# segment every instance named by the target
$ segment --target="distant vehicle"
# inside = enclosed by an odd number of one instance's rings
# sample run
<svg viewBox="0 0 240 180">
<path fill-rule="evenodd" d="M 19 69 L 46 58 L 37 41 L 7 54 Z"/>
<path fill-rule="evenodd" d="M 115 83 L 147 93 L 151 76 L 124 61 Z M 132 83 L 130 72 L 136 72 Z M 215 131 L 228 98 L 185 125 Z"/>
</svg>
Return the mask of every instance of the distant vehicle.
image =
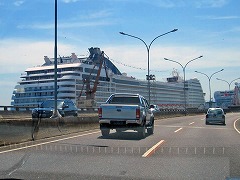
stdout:
<svg viewBox="0 0 240 180">
<path fill-rule="evenodd" d="M 153 134 L 154 128 L 154 116 L 152 111 L 146 99 L 142 96 L 138 94 L 121 94 L 117 93 L 110 96 L 106 103 L 101 105 L 98 112 L 99 116 L 100 129 L 103 136 L 108 136 L 111 129 L 115 129 L 118 133 L 127 130 L 133 130 L 138 132 L 139 137 L 144 138 L 146 129 L 147 129 L 148 134 Z"/>
<path fill-rule="evenodd" d="M 225 122 L 225 114 L 226 114 L 223 110 L 222 108 L 209 108 L 206 115 L 206 119 L 205 123 L 207 124 L 212 123 L 223 123 L 221 124 L 226 125 Z"/>
<path fill-rule="evenodd" d="M 43 102 L 38 108 L 34 108 L 32 111 L 32 118 L 49 118 L 53 115 L 54 107 L 54 99 L 50 99 Z M 76 106 L 73 102 L 72 100 L 66 99 L 58 99 L 57 102 L 57 107 L 58 111 L 62 117 L 69 116 L 78 116 L 78 110 Z"/>
<path fill-rule="evenodd" d="M 151 107 L 150 107 L 152 110 L 152 112 L 159 112 L 160 110 L 159 106 L 157 105 L 151 105 Z"/>
</svg>

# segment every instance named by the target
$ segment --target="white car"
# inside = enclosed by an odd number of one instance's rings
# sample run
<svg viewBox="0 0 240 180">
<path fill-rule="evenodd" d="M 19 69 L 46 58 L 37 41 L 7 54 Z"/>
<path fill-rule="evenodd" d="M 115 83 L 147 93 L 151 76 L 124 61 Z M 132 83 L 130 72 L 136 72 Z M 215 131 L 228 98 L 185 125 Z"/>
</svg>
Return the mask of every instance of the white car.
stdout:
<svg viewBox="0 0 240 180">
<path fill-rule="evenodd" d="M 226 125 L 225 122 L 225 114 L 226 114 L 223 110 L 222 108 L 209 108 L 206 115 L 206 122 L 205 120 L 206 125 L 210 123 L 223 123 L 221 124 Z"/>
</svg>

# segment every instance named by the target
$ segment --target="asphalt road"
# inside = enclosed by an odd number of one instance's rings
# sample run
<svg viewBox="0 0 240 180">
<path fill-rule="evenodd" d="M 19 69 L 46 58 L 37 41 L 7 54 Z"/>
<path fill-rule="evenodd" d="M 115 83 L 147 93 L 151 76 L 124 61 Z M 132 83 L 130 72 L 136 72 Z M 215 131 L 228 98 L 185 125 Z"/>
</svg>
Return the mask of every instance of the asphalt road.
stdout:
<svg viewBox="0 0 240 180">
<path fill-rule="evenodd" d="M 113 130 L 108 138 L 103 138 L 98 129 L 84 132 L 25 143 L 0 148 L 0 178 L 37 179 L 218 179 L 240 179 L 240 133 L 234 129 L 234 123 L 239 117 L 240 113 L 228 113 L 226 116 L 226 126 L 220 125 L 205 125 L 204 115 L 180 117 L 163 119 L 155 121 L 155 129 L 154 134 L 142 139 L 136 137 L 137 133 L 133 131 L 129 131 L 118 134 Z"/>
</svg>

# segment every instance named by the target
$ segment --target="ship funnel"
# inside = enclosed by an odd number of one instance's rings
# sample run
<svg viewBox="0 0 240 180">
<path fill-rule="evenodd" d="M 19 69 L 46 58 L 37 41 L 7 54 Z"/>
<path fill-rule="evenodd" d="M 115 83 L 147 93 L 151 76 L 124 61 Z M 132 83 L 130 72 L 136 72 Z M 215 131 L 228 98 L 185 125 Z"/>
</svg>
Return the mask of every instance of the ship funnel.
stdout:
<svg viewBox="0 0 240 180">
<path fill-rule="evenodd" d="M 101 52 L 100 48 L 94 47 L 96 48 L 90 47 L 92 48 L 89 48 L 90 55 L 96 54 L 101 55 Z"/>
<path fill-rule="evenodd" d="M 101 59 L 99 57 L 101 56 L 101 52 L 100 48 L 94 47 L 96 48 L 90 47 L 92 48 L 89 48 L 90 55 L 89 56 L 89 60 L 90 58 L 93 62 L 98 63 L 99 63 L 99 59 Z"/>
</svg>

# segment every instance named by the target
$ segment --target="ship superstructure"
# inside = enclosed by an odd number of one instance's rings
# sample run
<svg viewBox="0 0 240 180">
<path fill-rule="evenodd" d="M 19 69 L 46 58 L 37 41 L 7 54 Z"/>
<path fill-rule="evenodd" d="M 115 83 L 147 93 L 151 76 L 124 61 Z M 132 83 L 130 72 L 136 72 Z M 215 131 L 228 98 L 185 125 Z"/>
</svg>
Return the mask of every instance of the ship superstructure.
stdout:
<svg viewBox="0 0 240 180">
<path fill-rule="evenodd" d="M 93 68 L 97 62 L 97 58 L 101 53 L 99 48 L 89 48 L 90 56 L 80 58 L 74 53 L 68 57 L 58 57 L 57 74 L 57 97 L 63 99 L 67 98 L 73 100 L 76 104 L 82 91 L 84 84 L 84 79 L 89 78 L 89 74 L 92 74 L 91 78 L 93 82 L 97 75 L 97 70 Z M 54 59 L 51 59 L 46 56 L 44 58 L 45 62 L 43 65 L 26 69 L 25 72 L 21 76 L 21 81 L 16 86 L 13 92 L 12 103 L 13 106 L 26 107 L 35 107 L 44 100 L 54 98 Z M 100 73 L 99 81 L 95 97 L 96 106 L 106 101 L 109 96 L 113 93 L 138 93 L 148 98 L 148 85 L 146 80 L 140 80 L 119 71 L 119 69 L 106 57 L 105 62 L 106 69 L 103 67 Z M 175 71 L 172 77 L 168 78 L 166 82 L 155 81 L 151 81 L 150 85 L 151 99 L 151 104 L 156 104 L 163 108 L 168 108 L 183 109 L 185 101 L 184 98 L 183 81 Z M 198 79 L 192 79 L 186 80 L 186 100 L 188 108 L 197 108 L 205 103 L 201 85 Z M 84 92 L 80 98 L 85 98 Z M 90 87 L 95 84 L 90 83 Z"/>
</svg>

